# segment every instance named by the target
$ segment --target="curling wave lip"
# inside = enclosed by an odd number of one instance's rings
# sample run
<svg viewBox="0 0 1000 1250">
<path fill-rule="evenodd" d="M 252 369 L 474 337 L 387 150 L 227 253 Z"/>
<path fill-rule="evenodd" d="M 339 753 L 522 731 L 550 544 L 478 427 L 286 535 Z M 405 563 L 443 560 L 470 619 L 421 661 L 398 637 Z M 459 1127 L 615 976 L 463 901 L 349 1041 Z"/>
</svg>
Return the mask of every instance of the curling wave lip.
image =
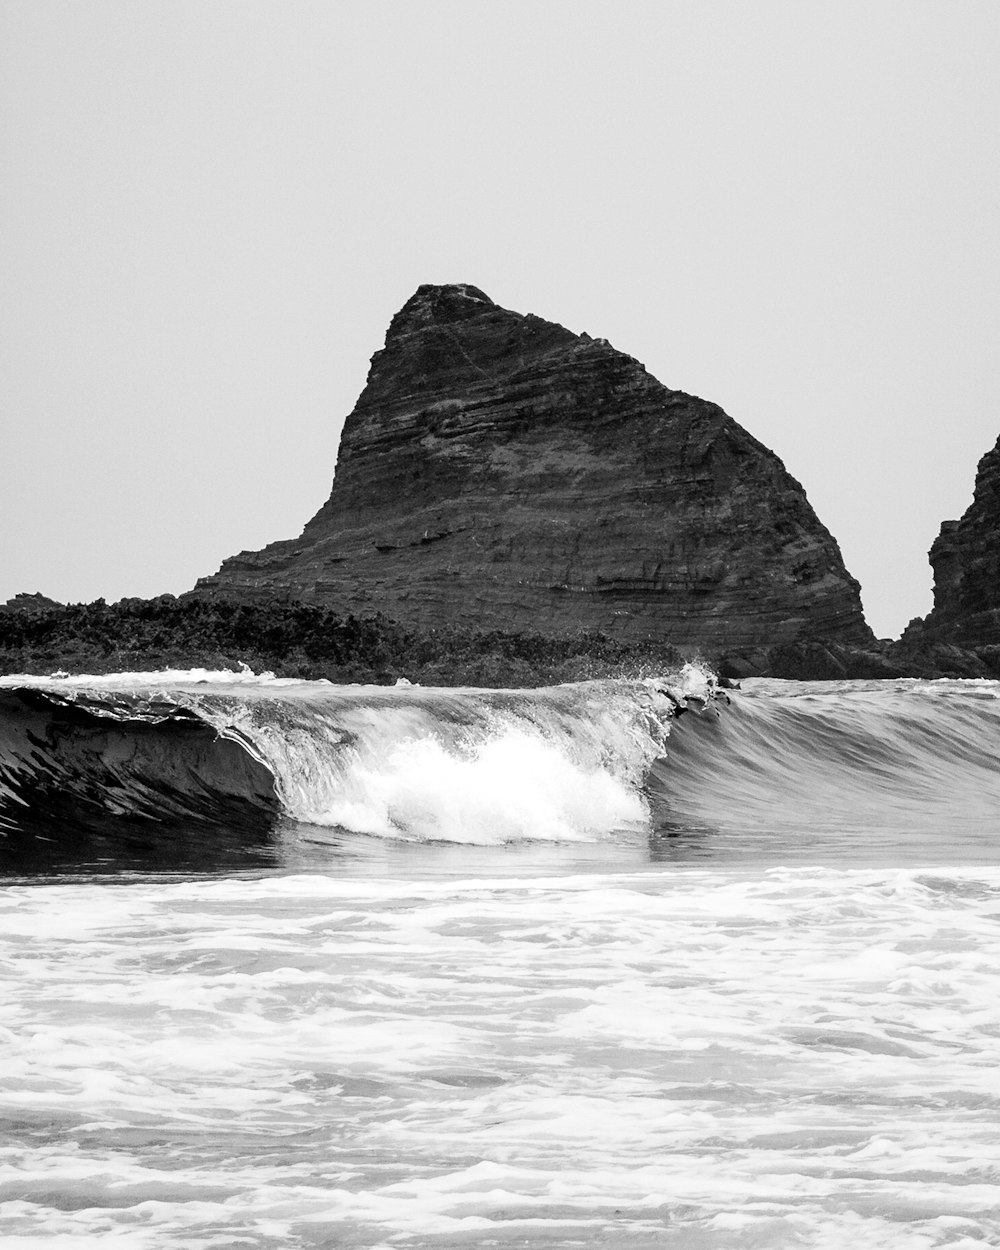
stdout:
<svg viewBox="0 0 1000 1250">
<path fill-rule="evenodd" d="M 383 837 L 488 844 L 527 840 L 570 841 L 597 837 L 648 820 L 643 786 L 651 764 L 663 754 L 673 718 L 688 706 L 703 707 L 712 700 L 713 680 L 706 671 L 690 664 L 676 674 L 638 681 L 600 681 L 523 691 L 347 686 L 278 680 L 269 675 L 178 672 L 91 677 L 5 678 L 0 683 L 4 708 L 0 773 L 2 813 L 8 824 L 30 819 L 72 820 L 75 808 L 96 817 L 231 819 L 233 804 L 263 812 L 276 807 L 294 820 Z"/>
</svg>

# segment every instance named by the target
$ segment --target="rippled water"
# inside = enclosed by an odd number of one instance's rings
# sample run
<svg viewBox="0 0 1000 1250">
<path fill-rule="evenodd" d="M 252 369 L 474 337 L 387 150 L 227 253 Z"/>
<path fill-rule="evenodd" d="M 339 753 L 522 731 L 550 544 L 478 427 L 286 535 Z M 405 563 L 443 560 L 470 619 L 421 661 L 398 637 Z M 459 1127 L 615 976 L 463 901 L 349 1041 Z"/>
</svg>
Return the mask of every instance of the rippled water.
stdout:
<svg viewBox="0 0 1000 1250">
<path fill-rule="evenodd" d="M 8 889 L 4 897 L 4 1244 L 114 1242 L 135 1246 L 616 1245 L 739 1246 L 952 1246 L 998 1244 L 1000 1216 L 997 966 L 1000 962 L 1000 870 L 894 873 L 777 869 L 750 875 L 698 871 L 475 882 L 338 881 L 322 876 L 113 886 L 89 883 Z"/>
<path fill-rule="evenodd" d="M 1000 1242 L 1000 811 L 994 803 L 997 701 L 991 685 L 952 682 L 940 690 L 859 684 L 825 690 L 776 683 L 747 691 L 716 719 L 685 717 L 672 737 L 651 825 L 566 842 L 436 846 L 285 821 L 263 840 L 257 867 L 154 870 L 147 859 L 116 875 L 10 877 L 0 891 L 0 1242 L 2 1247 L 499 1247 L 856 1248 L 977 1250 Z"/>
</svg>

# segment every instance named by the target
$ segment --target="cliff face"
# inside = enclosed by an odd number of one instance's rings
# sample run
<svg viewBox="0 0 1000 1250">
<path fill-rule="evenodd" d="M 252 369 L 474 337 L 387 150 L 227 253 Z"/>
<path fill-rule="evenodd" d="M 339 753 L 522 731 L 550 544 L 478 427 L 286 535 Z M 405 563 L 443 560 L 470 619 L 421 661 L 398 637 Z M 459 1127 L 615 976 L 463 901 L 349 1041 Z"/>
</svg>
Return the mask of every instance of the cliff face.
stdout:
<svg viewBox="0 0 1000 1250">
<path fill-rule="evenodd" d="M 904 642 L 925 639 L 950 642 L 962 646 L 980 647 L 1000 644 L 1000 441 L 979 461 L 972 503 L 959 521 L 945 521 L 928 554 L 934 575 L 934 609 L 925 619 L 911 623 L 903 637 Z"/>
<path fill-rule="evenodd" d="M 770 645 L 813 635 L 844 642 L 868 642 L 857 585 L 844 568 L 839 549 L 780 460 L 714 405 L 661 385 L 635 360 L 607 344 L 533 316 L 503 310 L 472 285 L 422 286 L 391 321 L 384 348 L 373 357 L 366 387 L 344 426 L 332 494 L 299 538 L 233 557 L 196 589 L 246 597 L 285 595 L 356 613 L 376 612 L 423 627 L 450 624 L 564 635 L 586 627 L 627 639 L 648 638 L 710 649 Z"/>
</svg>

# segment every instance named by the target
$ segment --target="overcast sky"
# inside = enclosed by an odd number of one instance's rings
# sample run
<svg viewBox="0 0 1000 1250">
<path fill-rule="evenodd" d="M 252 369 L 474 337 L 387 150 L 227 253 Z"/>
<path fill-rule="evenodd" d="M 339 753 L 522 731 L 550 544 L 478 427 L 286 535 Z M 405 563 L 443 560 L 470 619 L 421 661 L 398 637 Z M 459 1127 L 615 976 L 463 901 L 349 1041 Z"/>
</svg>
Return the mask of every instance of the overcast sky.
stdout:
<svg viewBox="0 0 1000 1250">
<path fill-rule="evenodd" d="M 609 339 L 669 386 L 713 399 L 782 458 L 840 544 L 876 634 L 891 637 L 931 604 L 927 550 L 943 519 L 958 517 L 970 503 L 976 463 L 1000 433 L 1000 159 L 1000 4 L 995 0 L 752 0 L 364 2 L 289 0 L 0 0 L 2 456 L 0 598 L 35 589 L 68 602 L 184 591 L 236 551 L 295 536 L 328 495 L 340 431 L 392 315 L 421 282 L 473 282 L 500 304 Z"/>
</svg>

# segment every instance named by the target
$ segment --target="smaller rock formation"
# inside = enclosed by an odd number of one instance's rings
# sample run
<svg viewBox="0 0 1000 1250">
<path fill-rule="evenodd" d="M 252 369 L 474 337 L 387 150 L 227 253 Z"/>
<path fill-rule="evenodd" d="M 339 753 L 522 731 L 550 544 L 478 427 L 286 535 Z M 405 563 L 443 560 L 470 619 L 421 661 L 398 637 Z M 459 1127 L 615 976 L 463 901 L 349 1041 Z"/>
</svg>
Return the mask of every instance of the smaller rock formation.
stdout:
<svg viewBox="0 0 1000 1250">
<path fill-rule="evenodd" d="M 903 644 L 946 643 L 965 648 L 1000 646 L 1000 441 L 998 437 L 997 444 L 979 461 L 973 501 L 959 521 L 944 521 L 928 555 L 934 574 L 934 609 L 925 619 L 912 621 L 902 637 Z"/>
<path fill-rule="evenodd" d="M 21 592 L 0 605 L 0 612 L 36 612 L 63 606 L 38 592 L 33 593 Z"/>
</svg>

